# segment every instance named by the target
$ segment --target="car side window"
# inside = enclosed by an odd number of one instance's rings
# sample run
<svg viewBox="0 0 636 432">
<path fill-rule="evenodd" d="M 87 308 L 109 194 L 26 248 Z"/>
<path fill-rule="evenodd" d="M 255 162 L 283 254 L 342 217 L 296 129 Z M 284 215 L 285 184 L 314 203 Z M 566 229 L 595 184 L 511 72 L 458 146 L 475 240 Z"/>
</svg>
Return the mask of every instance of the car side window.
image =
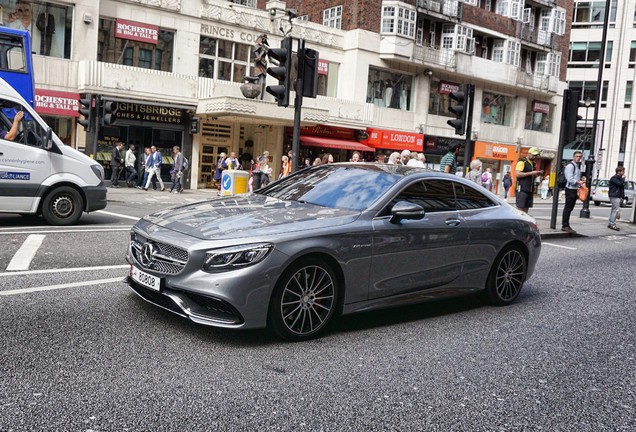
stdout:
<svg viewBox="0 0 636 432">
<path fill-rule="evenodd" d="M 4 139 L 31 146 L 38 147 L 42 147 L 46 136 L 46 131 L 31 115 L 27 109 L 19 104 L 4 100 L 0 100 L 0 139 Z M 15 119 L 19 112 L 22 118 L 19 122 L 16 135 L 12 137 L 10 134 Z"/>
<path fill-rule="evenodd" d="M 427 212 L 436 212 L 451 211 L 455 210 L 455 196 L 452 183 L 448 180 L 434 179 L 415 182 L 407 187 L 397 194 L 387 206 L 384 211 L 380 212 L 379 216 L 385 216 L 390 215 L 392 207 L 398 202 L 405 201 L 419 205 Z"/>
<path fill-rule="evenodd" d="M 457 205 L 457 210 L 478 209 L 496 206 L 497 204 L 480 191 L 476 189 L 458 182 L 454 182 Z"/>
</svg>

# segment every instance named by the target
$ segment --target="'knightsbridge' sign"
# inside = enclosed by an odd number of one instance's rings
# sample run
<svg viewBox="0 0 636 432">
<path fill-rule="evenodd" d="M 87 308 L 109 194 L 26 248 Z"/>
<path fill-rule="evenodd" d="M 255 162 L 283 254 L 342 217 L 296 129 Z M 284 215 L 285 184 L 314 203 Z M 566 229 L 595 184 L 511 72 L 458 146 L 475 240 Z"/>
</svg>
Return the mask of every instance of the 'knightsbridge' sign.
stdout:
<svg viewBox="0 0 636 432">
<path fill-rule="evenodd" d="M 160 106 L 132 103 L 120 102 L 118 104 L 118 109 L 115 115 L 117 119 L 156 122 L 174 124 L 185 124 L 187 117 L 186 110 L 179 108 Z"/>
</svg>

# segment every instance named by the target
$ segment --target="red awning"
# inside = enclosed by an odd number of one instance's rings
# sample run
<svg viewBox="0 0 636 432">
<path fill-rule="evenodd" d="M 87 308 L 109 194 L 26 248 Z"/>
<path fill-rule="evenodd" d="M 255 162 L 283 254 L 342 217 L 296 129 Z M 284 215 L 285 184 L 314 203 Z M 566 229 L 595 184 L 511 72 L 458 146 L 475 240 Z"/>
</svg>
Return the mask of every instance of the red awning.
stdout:
<svg viewBox="0 0 636 432">
<path fill-rule="evenodd" d="M 302 135 L 299 137 L 301 142 L 304 146 L 317 147 L 350 150 L 354 150 L 366 152 L 375 152 L 374 148 L 362 144 L 356 141 L 312 136 Z"/>
</svg>

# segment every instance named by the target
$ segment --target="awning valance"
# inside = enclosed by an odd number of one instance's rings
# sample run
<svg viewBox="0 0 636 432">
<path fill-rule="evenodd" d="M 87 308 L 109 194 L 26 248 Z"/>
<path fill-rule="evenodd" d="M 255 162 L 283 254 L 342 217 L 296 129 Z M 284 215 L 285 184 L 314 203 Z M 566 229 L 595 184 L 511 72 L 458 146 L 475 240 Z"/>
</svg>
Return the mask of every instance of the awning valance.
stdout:
<svg viewBox="0 0 636 432">
<path fill-rule="evenodd" d="M 351 150 L 355 150 L 365 152 L 375 152 L 374 148 L 367 146 L 355 141 L 313 136 L 301 135 L 300 138 L 301 143 L 305 146 Z"/>
</svg>

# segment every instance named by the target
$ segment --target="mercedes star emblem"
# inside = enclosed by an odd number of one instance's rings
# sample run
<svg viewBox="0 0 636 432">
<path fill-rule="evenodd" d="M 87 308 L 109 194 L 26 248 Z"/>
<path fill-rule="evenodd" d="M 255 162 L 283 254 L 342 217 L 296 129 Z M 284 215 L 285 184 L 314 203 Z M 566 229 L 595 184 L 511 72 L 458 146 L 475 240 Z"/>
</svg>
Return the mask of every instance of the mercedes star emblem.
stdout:
<svg viewBox="0 0 636 432">
<path fill-rule="evenodd" d="M 149 268 L 153 265 L 155 260 L 154 258 L 158 250 L 155 244 L 150 242 L 145 242 L 142 247 L 140 257 L 140 261 L 143 266 Z"/>
</svg>

